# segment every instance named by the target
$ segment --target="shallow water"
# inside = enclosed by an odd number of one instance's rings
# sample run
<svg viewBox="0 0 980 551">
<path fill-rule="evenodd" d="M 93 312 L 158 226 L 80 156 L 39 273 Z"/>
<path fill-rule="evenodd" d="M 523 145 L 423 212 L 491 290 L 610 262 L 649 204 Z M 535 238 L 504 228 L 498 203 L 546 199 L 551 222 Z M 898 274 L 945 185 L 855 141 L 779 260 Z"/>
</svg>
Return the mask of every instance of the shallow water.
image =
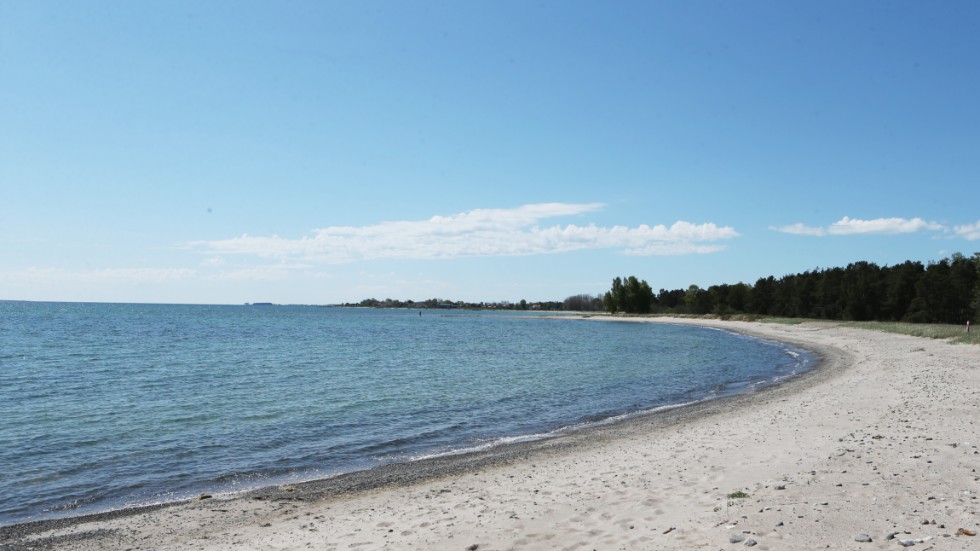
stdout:
<svg viewBox="0 0 980 551">
<path fill-rule="evenodd" d="M 710 329 L 660 324 L 602 323 L 512 313 L 345 309 L 299 306 L 213 306 L 0 302 L 0 525 L 178 499 L 202 492 L 232 492 L 270 484 L 318 478 L 392 462 L 493 445 L 522 437 L 539 437 L 599 422 L 612 417 L 749 390 L 809 368 L 811 356 L 789 346 Z"/>
</svg>

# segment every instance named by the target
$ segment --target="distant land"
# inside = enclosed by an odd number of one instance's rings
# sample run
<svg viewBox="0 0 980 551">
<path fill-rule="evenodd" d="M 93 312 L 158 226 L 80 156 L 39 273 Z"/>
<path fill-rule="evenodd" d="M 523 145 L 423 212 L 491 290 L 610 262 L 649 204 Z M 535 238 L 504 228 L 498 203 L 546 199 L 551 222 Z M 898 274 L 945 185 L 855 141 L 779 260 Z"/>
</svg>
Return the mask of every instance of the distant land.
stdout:
<svg viewBox="0 0 980 551">
<path fill-rule="evenodd" d="M 831 320 L 963 324 L 980 320 L 980 251 L 968 257 L 958 252 L 941 260 L 927 263 L 908 261 L 892 266 L 879 266 L 873 262 L 857 261 L 844 267 L 818 268 L 777 278 L 773 276 L 761 277 L 754 283 L 719 284 L 704 288 L 692 284 L 686 289 L 661 289 L 656 294 L 647 282 L 634 276 L 613 278 L 611 289 L 602 295 L 575 294 L 561 301 L 529 302 L 525 300 L 476 303 L 433 298 L 423 301 L 367 298 L 357 303 L 344 303 L 342 307 L 386 308 L 563 311 L 604 311 L 612 313 L 713 315 L 724 318 L 736 315 L 766 316 Z"/>
</svg>

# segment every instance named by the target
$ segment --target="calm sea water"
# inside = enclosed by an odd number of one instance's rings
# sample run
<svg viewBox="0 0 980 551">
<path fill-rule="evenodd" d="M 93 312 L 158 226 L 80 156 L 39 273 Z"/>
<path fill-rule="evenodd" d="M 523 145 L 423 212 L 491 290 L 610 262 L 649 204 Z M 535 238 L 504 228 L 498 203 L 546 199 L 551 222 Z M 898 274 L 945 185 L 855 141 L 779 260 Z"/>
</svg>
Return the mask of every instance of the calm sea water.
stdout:
<svg viewBox="0 0 980 551">
<path fill-rule="evenodd" d="M 371 310 L 292 306 L 210 306 L 0 302 L 0 525 L 184 498 L 202 492 L 233 492 L 265 485 L 323 477 L 393 462 L 496 445 L 519 438 L 546 436 L 623 415 L 748 390 L 809 368 L 808 354 L 787 346 L 715 330 L 667 325 L 556 320 L 530 315 L 448 311 Z"/>
</svg>

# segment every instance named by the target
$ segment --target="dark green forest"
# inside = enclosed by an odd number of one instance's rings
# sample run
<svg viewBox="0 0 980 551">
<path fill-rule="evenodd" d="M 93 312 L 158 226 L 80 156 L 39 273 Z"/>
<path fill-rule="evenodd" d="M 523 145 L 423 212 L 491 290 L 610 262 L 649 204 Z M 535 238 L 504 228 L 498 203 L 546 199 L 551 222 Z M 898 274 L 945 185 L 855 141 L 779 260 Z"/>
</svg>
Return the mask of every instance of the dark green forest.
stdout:
<svg viewBox="0 0 980 551">
<path fill-rule="evenodd" d="M 687 290 L 661 290 L 655 295 L 648 283 L 633 276 L 613 279 L 611 290 L 603 295 L 603 306 L 607 312 L 714 314 L 722 317 L 737 314 L 857 321 L 903 321 L 908 322 L 961 324 L 980 317 L 980 252 L 968 257 L 958 253 L 948 258 L 925 265 L 917 261 L 908 261 L 892 266 L 881 266 L 867 261 L 855 262 L 845 267 L 818 269 L 779 277 L 770 276 L 758 279 L 753 285 L 743 283 L 714 285 L 706 288 L 691 285 Z"/>
</svg>

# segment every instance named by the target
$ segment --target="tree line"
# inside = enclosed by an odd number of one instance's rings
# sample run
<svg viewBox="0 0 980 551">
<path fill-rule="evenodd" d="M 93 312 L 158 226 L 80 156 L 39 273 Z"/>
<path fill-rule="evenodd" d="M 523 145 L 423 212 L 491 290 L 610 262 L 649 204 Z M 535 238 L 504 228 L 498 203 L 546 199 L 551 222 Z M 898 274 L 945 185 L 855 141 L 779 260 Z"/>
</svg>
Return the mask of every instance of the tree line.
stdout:
<svg viewBox="0 0 980 551">
<path fill-rule="evenodd" d="M 713 314 L 721 316 L 745 314 L 837 320 L 872 321 L 895 321 L 960 324 L 980 318 L 980 252 L 970 257 L 957 253 L 950 257 L 925 265 L 915 260 L 891 266 L 882 266 L 866 261 L 852 263 L 844 267 L 817 269 L 776 278 L 772 276 L 758 279 L 754 285 L 743 283 L 714 285 L 704 289 L 692 284 L 688 289 L 660 290 L 655 296 L 648 283 L 633 276 L 614 279 L 610 290 L 603 295 L 603 306 L 607 312 Z"/>
<path fill-rule="evenodd" d="M 551 311 L 574 310 L 602 310 L 601 299 L 587 295 L 577 295 L 568 298 L 563 301 L 544 301 L 530 302 L 524 299 L 517 302 L 504 301 L 490 302 L 469 302 L 457 300 L 434 298 L 421 301 L 392 299 L 388 298 L 381 300 L 374 298 L 368 298 L 355 303 L 342 303 L 336 305 L 342 307 L 356 307 L 389 309 L 393 308 L 410 309 L 456 309 L 479 310 L 528 310 Z"/>
</svg>

